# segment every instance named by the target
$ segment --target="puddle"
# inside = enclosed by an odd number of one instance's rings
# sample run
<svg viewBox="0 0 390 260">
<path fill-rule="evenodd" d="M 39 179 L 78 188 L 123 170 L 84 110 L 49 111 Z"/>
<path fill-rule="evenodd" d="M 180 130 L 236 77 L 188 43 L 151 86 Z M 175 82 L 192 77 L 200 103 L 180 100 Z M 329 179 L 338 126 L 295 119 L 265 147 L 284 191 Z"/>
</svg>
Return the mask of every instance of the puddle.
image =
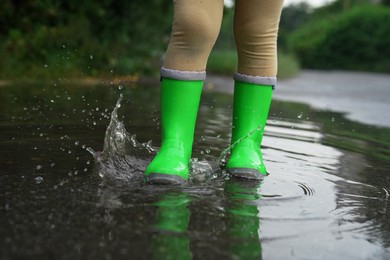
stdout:
<svg viewBox="0 0 390 260">
<path fill-rule="evenodd" d="M 135 258 L 178 259 L 224 257 L 228 258 L 303 259 L 333 258 L 348 259 L 384 259 L 390 257 L 390 221 L 389 204 L 390 182 L 389 129 L 364 125 L 347 120 L 341 114 L 316 111 L 303 104 L 273 101 L 263 143 L 263 157 L 270 175 L 262 182 L 239 181 L 216 170 L 219 156 L 229 144 L 231 123 L 231 96 L 205 92 L 202 97 L 195 134 L 191 182 L 183 187 L 164 187 L 145 184 L 142 177 L 143 169 L 152 158 L 160 141 L 158 88 L 146 86 L 102 87 L 65 86 L 12 86 L 0 89 L 0 128 L 2 133 L 0 141 L 0 183 L 3 194 L 0 198 L 2 207 L 0 241 L 2 258 L 65 258 L 90 259 L 94 258 L 121 259 Z M 122 94 L 121 106 L 117 101 Z"/>
</svg>

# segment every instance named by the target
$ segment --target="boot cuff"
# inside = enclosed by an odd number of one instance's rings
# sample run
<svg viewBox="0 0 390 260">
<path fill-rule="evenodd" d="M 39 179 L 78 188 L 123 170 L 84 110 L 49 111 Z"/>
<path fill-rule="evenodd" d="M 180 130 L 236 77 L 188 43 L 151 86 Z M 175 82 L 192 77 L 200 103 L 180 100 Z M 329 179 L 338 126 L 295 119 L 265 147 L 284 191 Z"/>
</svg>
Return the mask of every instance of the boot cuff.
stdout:
<svg viewBox="0 0 390 260">
<path fill-rule="evenodd" d="M 270 85 L 274 87 L 275 86 L 277 82 L 277 78 L 276 77 L 262 76 L 253 76 L 236 73 L 234 74 L 234 79 L 237 81 L 254 84 L 261 85 Z"/>
<path fill-rule="evenodd" d="M 206 76 L 206 72 L 204 71 L 187 71 L 173 70 L 162 67 L 160 71 L 161 77 L 164 78 L 168 78 L 178 80 L 187 80 L 192 81 L 205 80 Z"/>
</svg>

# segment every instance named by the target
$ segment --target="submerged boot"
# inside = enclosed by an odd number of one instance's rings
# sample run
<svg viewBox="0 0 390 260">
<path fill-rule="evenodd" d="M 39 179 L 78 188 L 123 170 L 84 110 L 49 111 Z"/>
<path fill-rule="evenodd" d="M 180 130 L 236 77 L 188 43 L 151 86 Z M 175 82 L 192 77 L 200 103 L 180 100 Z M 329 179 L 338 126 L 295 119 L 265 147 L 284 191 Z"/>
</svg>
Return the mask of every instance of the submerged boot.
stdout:
<svg viewBox="0 0 390 260">
<path fill-rule="evenodd" d="M 203 80 L 179 80 L 167 78 L 162 78 L 161 87 L 161 113 L 162 141 L 160 149 L 155 157 L 146 169 L 144 175 L 147 182 L 155 184 L 182 184 L 189 178 L 189 162 L 191 157 L 195 123 L 203 84 Z"/>
<path fill-rule="evenodd" d="M 250 179 L 260 179 L 267 174 L 266 169 L 263 163 L 260 147 L 269 110 L 272 96 L 273 85 L 262 85 L 243 82 L 236 79 L 234 89 L 233 120 L 233 124 L 231 144 L 233 145 L 229 161 L 226 166 L 228 173 L 236 177 L 240 177 Z"/>
</svg>

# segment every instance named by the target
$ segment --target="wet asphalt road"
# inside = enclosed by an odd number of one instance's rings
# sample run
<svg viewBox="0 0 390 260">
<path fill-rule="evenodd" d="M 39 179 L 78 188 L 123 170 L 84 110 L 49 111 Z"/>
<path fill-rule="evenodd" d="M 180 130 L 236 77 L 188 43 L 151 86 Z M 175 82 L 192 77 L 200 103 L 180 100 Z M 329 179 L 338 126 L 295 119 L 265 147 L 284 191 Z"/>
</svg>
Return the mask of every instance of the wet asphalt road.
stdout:
<svg viewBox="0 0 390 260">
<path fill-rule="evenodd" d="M 390 74 L 386 74 L 359 72 L 333 71 L 322 71 L 304 70 L 297 76 L 287 80 L 282 80 L 278 82 L 273 99 L 310 104 L 314 109 L 345 113 L 346 118 L 362 123 L 367 124 L 385 127 L 390 127 Z M 224 77 L 208 75 L 205 86 L 209 90 L 233 93 L 233 80 L 229 77 Z"/>
</svg>

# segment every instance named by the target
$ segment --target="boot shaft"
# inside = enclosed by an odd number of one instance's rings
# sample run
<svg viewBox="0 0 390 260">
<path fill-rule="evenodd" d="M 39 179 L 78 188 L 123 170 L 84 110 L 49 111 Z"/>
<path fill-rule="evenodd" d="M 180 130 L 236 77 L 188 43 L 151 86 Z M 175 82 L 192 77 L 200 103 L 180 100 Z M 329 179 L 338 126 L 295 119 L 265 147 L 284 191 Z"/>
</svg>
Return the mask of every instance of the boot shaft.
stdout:
<svg viewBox="0 0 390 260">
<path fill-rule="evenodd" d="M 260 85 L 236 81 L 234 88 L 233 117 L 233 121 L 232 138 L 231 142 L 232 144 L 244 137 L 243 143 L 253 143 L 259 146 L 261 142 L 272 98 L 272 86 L 266 85 Z"/>
<path fill-rule="evenodd" d="M 162 138 L 162 145 L 176 143 L 177 147 L 187 154 L 191 153 L 192 146 L 195 126 L 202 89 L 203 81 L 199 80 L 195 81 L 188 81 L 163 78 L 161 84 L 161 116 Z"/>
</svg>

